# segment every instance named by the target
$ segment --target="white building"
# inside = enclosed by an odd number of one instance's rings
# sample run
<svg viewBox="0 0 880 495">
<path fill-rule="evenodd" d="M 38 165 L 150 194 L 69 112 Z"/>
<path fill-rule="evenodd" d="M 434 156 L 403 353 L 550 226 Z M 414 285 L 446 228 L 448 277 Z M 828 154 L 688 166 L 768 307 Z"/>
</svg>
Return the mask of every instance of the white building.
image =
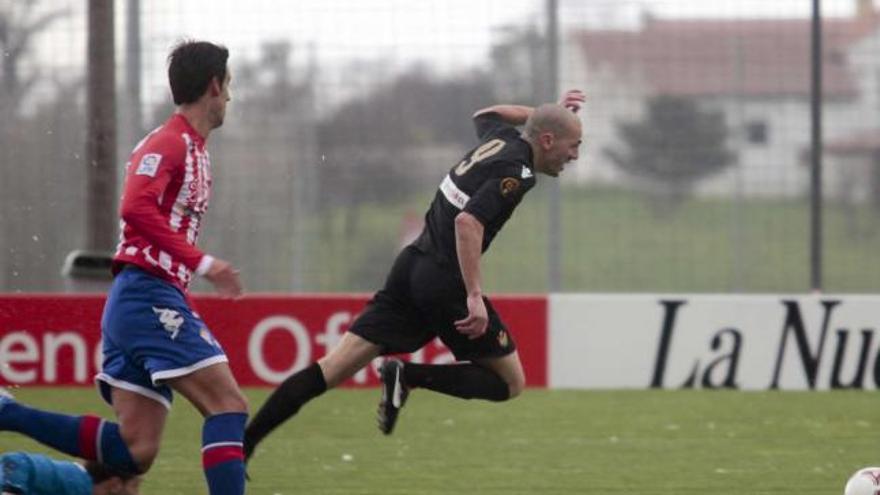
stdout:
<svg viewBox="0 0 880 495">
<path fill-rule="evenodd" d="M 561 57 L 562 87 L 584 87 L 589 97 L 582 114 L 586 140 L 581 158 L 572 171 L 579 183 L 626 184 L 634 180 L 616 167 L 602 150 L 622 146 L 616 127 L 621 122 L 641 121 L 651 96 L 670 95 L 694 98 L 704 108 L 722 111 L 730 133 L 728 147 L 737 154 L 737 161 L 723 172 L 699 184 L 697 192 L 708 195 L 795 196 L 806 194 L 809 183 L 811 19 L 769 19 L 669 20 L 646 18 L 637 30 L 585 30 L 571 33 Z M 824 105 L 823 126 L 826 146 L 824 180 L 828 196 L 866 199 L 880 189 L 880 17 L 868 0 L 858 0 L 858 14 L 851 18 L 826 18 L 823 23 Z"/>
</svg>

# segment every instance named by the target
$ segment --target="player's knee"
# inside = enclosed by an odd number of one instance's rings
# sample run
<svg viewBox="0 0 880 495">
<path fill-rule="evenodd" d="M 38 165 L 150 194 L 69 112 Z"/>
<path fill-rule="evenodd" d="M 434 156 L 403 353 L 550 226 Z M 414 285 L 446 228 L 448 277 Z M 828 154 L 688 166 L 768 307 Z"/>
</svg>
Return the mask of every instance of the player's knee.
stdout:
<svg viewBox="0 0 880 495">
<path fill-rule="evenodd" d="M 131 458 L 137 466 L 139 470 L 143 473 L 149 470 L 158 454 L 160 447 L 161 437 L 148 428 L 144 428 L 142 424 L 128 424 L 124 423 L 120 425 L 120 432 L 122 439 L 128 449 Z"/>
<path fill-rule="evenodd" d="M 519 396 L 523 391 L 525 387 L 525 376 L 521 373 L 516 373 L 514 376 L 510 377 L 506 380 L 508 387 L 509 395 L 507 400 L 513 399 Z"/>
<path fill-rule="evenodd" d="M 156 456 L 154 455 L 146 459 L 140 460 L 135 459 L 136 464 L 139 469 L 141 474 L 147 473 L 150 469 L 154 461 Z"/>
<path fill-rule="evenodd" d="M 203 416 L 209 416 L 226 413 L 248 413 L 249 404 L 247 399 L 240 390 L 236 389 L 220 393 L 214 395 L 209 402 L 208 401 L 202 409 Z"/>
<path fill-rule="evenodd" d="M 223 408 L 227 412 L 248 413 L 249 409 L 249 404 L 248 400 L 240 390 L 237 393 L 229 395 L 226 399 Z"/>
<path fill-rule="evenodd" d="M 334 388 L 348 377 L 344 376 L 343 367 L 339 365 L 333 357 L 334 356 L 326 356 L 317 361 L 327 389 Z"/>
<path fill-rule="evenodd" d="M 522 392 L 525 386 L 524 382 L 518 381 L 510 382 L 508 384 L 509 393 L 508 400 L 513 399 L 519 396 Z"/>
<path fill-rule="evenodd" d="M 140 439 L 129 445 L 129 450 L 133 460 L 140 470 L 141 473 L 146 473 L 151 467 L 159 452 L 159 442 L 148 439 Z"/>
</svg>

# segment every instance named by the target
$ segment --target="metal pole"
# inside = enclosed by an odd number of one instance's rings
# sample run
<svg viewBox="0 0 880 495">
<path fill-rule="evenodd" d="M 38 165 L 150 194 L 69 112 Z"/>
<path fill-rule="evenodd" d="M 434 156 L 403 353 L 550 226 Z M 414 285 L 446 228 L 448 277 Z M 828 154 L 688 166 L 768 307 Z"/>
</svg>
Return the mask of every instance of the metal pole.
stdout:
<svg viewBox="0 0 880 495">
<path fill-rule="evenodd" d="M 87 118 L 88 122 L 86 151 L 87 207 L 87 239 L 88 247 L 95 250 L 111 250 L 114 244 L 115 225 L 116 176 L 115 172 L 116 152 L 116 115 L 114 51 L 114 2 L 105 0 L 88 0 L 87 80 Z"/>
<path fill-rule="evenodd" d="M 143 119 L 141 105 L 141 47 L 140 24 L 140 0 L 128 0 L 126 23 L 126 78 L 129 118 L 129 130 L 132 135 L 128 138 L 140 139 L 143 133 Z"/>
<path fill-rule="evenodd" d="M 810 239 L 810 255 L 811 271 L 810 284 L 813 291 L 821 291 L 823 286 L 822 273 L 822 125 L 822 41 L 821 0 L 813 0 L 812 31 L 812 54 L 811 109 L 811 199 L 810 218 L 811 222 Z"/>
<path fill-rule="evenodd" d="M 548 250 L 547 254 L 548 284 L 548 290 L 552 292 L 561 290 L 562 240 L 561 215 L 561 194 L 559 180 L 550 180 L 549 190 L 548 213 Z M 559 57 L 558 0 L 547 0 L 546 8 L 547 19 L 546 34 L 548 53 L 547 52 L 548 68 L 547 101 L 555 101 L 558 95 L 559 77 Z"/>
<path fill-rule="evenodd" d="M 733 230 L 732 241 L 733 259 L 732 257 L 733 270 L 729 288 L 731 292 L 743 292 L 746 284 L 748 266 L 745 261 L 744 251 L 748 245 L 745 234 L 743 209 L 744 205 L 744 161 L 737 155 L 736 162 L 734 166 L 734 204 L 731 210 Z M 737 134 L 742 145 L 748 145 L 748 136 L 743 134 L 746 128 L 746 118 L 744 113 L 745 101 L 744 95 L 747 94 L 745 88 L 744 48 L 742 38 L 736 38 L 734 58 L 736 62 L 736 83 L 739 96 L 736 102 L 736 125 L 739 130 Z"/>
</svg>

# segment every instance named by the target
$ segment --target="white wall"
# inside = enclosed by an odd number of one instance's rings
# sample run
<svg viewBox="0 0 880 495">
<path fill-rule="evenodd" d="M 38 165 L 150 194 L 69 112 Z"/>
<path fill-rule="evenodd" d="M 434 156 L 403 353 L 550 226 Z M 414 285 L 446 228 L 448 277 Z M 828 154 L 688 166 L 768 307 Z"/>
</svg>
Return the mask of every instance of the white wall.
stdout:
<svg viewBox="0 0 880 495">
<path fill-rule="evenodd" d="M 866 129 L 880 129 L 880 55 L 880 29 L 861 40 L 850 49 L 847 55 L 847 62 L 850 66 L 859 87 L 860 100 L 858 104 L 860 113 L 857 122 Z"/>
<path fill-rule="evenodd" d="M 628 176 L 615 167 L 604 155 L 604 148 L 619 145 L 617 123 L 642 120 L 645 110 L 642 95 L 648 91 L 646 85 L 640 82 L 640 75 L 634 72 L 624 77 L 605 67 L 587 64 L 579 49 L 571 48 L 575 43 L 565 43 L 566 50 L 561 55 L 560 74 L 560 85 L 562 90 L 576 88 L 585 91 L 587 98 L 580 114 L 583 125 L 583 143 L 580 150 L 580 158 L 573 164 L 569 164 L 564 174 L 567 180 L 574 180 L 582 184 L 619 184 L 628 180 Z"/>
<path fill-rule="evenodd" d="M 732 135 L 728 144 L 739 156 L 739 162 L 724 172 L 699 184 L 697 193 L 705 196 L 796 197 L 806 193 L 809 181 L 809 165 L 804 159 L 810 140 L 810 104 L 808 96 L 752 97 L 731 95 L 700 98 L 703 106 L 723 111 Z M 585 139 L 580 158 L 566 173 L 582 184 L 633 184 L 632 178 L 618 170 L 604 155 L 603 149 L 620 144 L 616 127 L 619 121 L 638 121 L 644 114 L 645 97 L 649 94 L 649 83 L 636 70 L 626 73 L 615 72 L 607 66 L 598 66 L 588 63 L 577 42 L 562 44 L 568 48 L 561 56 L 561 83 L 564 88 L 575 87 L 584 89 L 588 96 L 582 115 Z M 854 45 L 846 57 L 858 88 L 858 94 L 851 97 L 826 97 L 823 109 L 823 132 L 826 143 L 868 129 L 880 128 L 880 40 L 880 30 Z M 767 122 L 769 140 L 764 146 L 747 142 L 743 126 L 754 119 Z M 835 184 L 847 179 L 836 176 L 853 172 L 841 169 L 843 164 L 830 160 L 824 172 L 827 181 Z M 841 188 L 831 187 L 828 195 L 832 197 Z"/>
</svg>

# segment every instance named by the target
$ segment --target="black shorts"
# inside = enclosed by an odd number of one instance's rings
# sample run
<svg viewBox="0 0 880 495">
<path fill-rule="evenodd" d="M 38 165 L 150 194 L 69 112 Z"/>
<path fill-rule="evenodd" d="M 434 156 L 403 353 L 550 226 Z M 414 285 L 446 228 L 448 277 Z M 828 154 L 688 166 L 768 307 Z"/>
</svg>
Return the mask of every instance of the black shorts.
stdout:
<svg viewBox="0 0 880 495">
<path fill-rule="evenodd" d="M 383 288 L 376 293 L 363 312 L 350 327 L 349 331 L 371 342 L 381 346 L 383 354 L 409 353 L 418 350 L 436 337 L 440 338 L 459 361 L 508 355 L 516 349 L 515 342 L 488 299 L 484 297 L 489 319 L 486 333 L 473 341 L 456 330 L 454 322 L 467 317 L 466 290 L 457 269 L 442 265 L 429 255 L 410 245 L 400 253 L 394 263 Z"/>
</svg>

